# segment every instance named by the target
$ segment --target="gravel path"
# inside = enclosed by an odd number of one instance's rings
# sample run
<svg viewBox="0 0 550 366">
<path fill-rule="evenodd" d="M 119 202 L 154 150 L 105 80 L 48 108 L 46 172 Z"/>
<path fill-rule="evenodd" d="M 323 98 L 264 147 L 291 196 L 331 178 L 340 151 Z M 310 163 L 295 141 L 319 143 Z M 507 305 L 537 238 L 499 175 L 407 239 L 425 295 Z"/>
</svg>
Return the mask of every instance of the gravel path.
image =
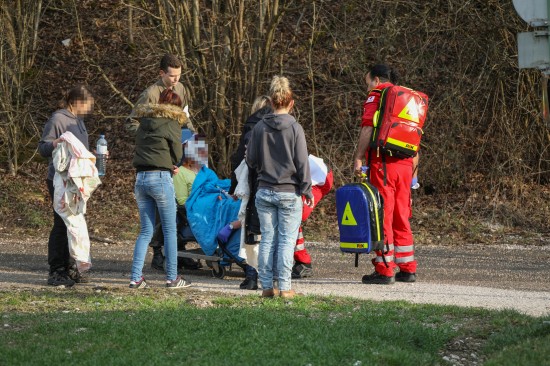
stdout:
<svg viewBox="0 0 550 366">
<path fill-rule="evenodd" d="M 474 307 L 500 310 L 511 309 L 533 316 L 541 316 L 550 314 L 550 292 L 544 292 L 506 290 L 493 288 L 418 282 L 413 284 L 397 283 L 391 286 L 367 286 L 355 281 L 349 281 L 334 279 L 321 278 L 317 279 L 295 281 L 294 288 L 299 292 L 304 294 L 342 296 L 368 300 L 385 301 L 389 300 L 394 301 L 403 300 L 419 304 L 453 305 L 463 307 Z M 212 290 L 243 294 L 242 290 L 237 289 L 239 281 L 229 281 L 211 280 L 205 281 L 197 279 L 197 287 L 207 290 Z"/>
<path fill-rule="evenodd" d="M 451 305 L 495 309 L 513 309 L 526 314 L 536 316 L 550 315 L 550 272 L 547 267 L 550 260 L 550 245 L 532 246 L 511 245 L 483 246 L 472 245 L 452 247 L 418 246 L 417 255 L 419 263 L 418 282 L 413 284 L 397 283 L 391 286 L 365 285 L 360 283 L 361 276 L 372 270 L 367 257 L 362 255 L 359 268 L 354 267 L 353 256 L 339 254 L 338 243 L 307 243 L 314 261 L 315 277 L 294 281 L 294 288 L 300 293 L 351 297 L 374 300 L 405 300 L 413 303 Z M 5 233 L 0 233 L 0 289 L 43 288 L 47 278 L 46 247 L 45 241 L 32 238 L 15 238 Z M 82 286 L 127 287 L 133 247 L 133 242 L 120 242 L 116 244 L 93 243 L 94 268 L 92 274 L 93 282 Z M 243 295 L 255 292 L 237 289 L 242 278 L 242 270 L 229 271 L 224 280 L 212 278 L 208 269 L 184 273 L 198 291 L 218 291 Z M 163 273 L 146 268 L 144 274 L 152 287 L 161 287 L 163 283 Z"/>
</svg>

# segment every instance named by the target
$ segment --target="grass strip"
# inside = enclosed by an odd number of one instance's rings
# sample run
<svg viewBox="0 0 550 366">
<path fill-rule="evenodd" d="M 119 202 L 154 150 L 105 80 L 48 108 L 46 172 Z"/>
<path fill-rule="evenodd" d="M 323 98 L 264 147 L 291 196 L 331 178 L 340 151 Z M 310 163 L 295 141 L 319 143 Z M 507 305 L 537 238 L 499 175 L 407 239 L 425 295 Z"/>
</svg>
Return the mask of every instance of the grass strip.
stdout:
<svg viewBox="0 0 550 366">
<path fill-rule="evenodd" d="M 443 306 L 410 304 L 406 302 L 378 302 L 332 297 L 301 297 L 289 302 L 278 299 L 261 299 L 255 296 L 242 297 L 194 291 L 172 292 L 152 289 L 136 292 L 119 289 L 101 289 L 81 288 L 61 291 L 48 289 L 0 292 L 0 313 L 2 321 L 0 329 L 0 364 L 8 365 L 77 363 L 83 365 L 149 364 L 222 365 L 248 364 L 265 365 L 437 365 L 449 363 L 499 365 L 548 365 L 550 358 L 550 326 L 547 318 L 533 318 L 511 311 L 494 311 Z"/>
</svg>

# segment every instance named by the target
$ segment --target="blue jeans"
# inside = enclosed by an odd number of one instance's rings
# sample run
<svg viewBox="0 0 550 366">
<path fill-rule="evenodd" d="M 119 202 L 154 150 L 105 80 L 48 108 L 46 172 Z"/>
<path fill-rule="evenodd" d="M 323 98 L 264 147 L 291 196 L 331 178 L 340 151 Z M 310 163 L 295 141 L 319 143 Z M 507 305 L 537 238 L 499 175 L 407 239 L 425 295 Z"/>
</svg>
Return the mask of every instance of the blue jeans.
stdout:
<svg viewBox="0 0 550 366">
<path fill-rule="evenodd" d="M 294 257 L 294 249 L 302 214 L 302 201 L 301 196 L 294 193 L 278 192 L 269 189 L 261 188 L 257 191 L 255 202 L 260 222 L 260 230 L 262 235 L 259 248 L 258 265 L 259 279 L 264 290 L 273 288 L 273 281 L 274 271 L 278 272 L 279 289 L 283 291 L 291 290 L 291 274 Z"/>
<path fill-rule="evenodd" d="M 133 258 L 131 280 L 138 282 L 141 278 L 147 249 L 153 235 L 155 223 L 155 209 L 158 208 L 160 218 L 164 237 L 164 244 L 166 271 L 166 278 L 171 281 L 175 280 L 177 276 L 177 249 L 176 206 L 175 195 L 171 172 L 165 171 L 145 171 L 137 173 L 135 185 L 135 196 L 138 206 L 141 226 L 140 233 L 136 241 Z"/>
</svg>

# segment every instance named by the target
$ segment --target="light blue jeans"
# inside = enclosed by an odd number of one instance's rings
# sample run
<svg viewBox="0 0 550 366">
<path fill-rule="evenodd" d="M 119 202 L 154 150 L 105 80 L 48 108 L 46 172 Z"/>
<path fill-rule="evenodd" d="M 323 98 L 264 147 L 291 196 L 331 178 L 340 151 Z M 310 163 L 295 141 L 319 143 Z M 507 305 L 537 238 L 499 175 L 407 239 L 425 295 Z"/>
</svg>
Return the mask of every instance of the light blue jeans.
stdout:
<svg viewBox="0 0 550 366">
<path fill-rule="evenodd" d="M 259 249 L 258 264 L 259 280 L 264 290 L 273 288 L 274 271 L 278 276 L 279 289 L 283 291 L 291 290 L 291 274 L 294 257 L 294 249 L 302 215 L 302 201 L 301 196 L 294 193 L 276 192 L 269 189 L 261 188 L 257 191 L 255 202 L 260 222 L 261 239 Z"/>
<path fill-rule="evenodd" d="M 141 278 L 147 249 L 153 235 L 155 223 L 155 210 L 158 209 L 164 236 L 164 244 L 166 271 L 166 278 L 171 281 L 175 280 L 177 276 L 177 250 L 176 205 L 174 187 L 171 172 L 165 171 L 145 171 L 137 173 L 134 192 L 139 211 L 141 228 L 140 233 L 136 241 L 133 258 L 131 280 L 138 282 Z"/>
</svg>

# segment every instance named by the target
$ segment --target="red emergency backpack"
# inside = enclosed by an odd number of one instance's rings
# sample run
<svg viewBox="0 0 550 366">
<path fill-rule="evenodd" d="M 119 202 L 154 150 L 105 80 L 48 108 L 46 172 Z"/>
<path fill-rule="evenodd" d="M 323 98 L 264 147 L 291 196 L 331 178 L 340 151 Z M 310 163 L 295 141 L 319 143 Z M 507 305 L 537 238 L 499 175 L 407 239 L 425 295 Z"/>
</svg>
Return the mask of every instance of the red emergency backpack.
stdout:
<svg viewBox="0 0 550 366">
<path fill-rule="evenodd" d="M 407 158 L 414 157 L 417 153 L 420 147 L 420 141 L 423 134 L 423 127 L 428 111 L 428 98 L 426 94 L 401 86 L 392 86 L 382 90 L 378 108 L 373 117 L 373 124 L 374 128 L 370 145 L 371 151 L 376 151 L 376 155 L 382 154 L 400 158 Z"/>
</svg>

